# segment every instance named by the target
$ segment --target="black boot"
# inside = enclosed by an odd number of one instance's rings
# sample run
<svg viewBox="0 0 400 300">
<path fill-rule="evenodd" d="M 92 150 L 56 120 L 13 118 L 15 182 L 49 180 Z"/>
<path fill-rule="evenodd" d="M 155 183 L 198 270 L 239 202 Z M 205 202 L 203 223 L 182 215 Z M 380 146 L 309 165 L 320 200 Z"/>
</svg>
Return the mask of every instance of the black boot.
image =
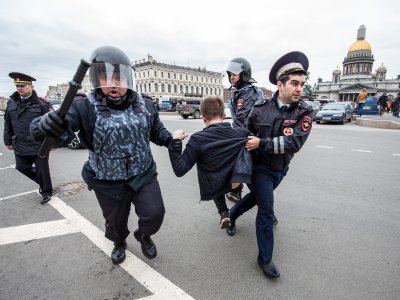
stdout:
<svg viewBox="0 0 400 300">
<path fill-rule="evenodd" d="M 121 263 L 125 260 L 126 256 L 125 252 L 127 245 L 125 241 L 121 243 L 114 243 L 114 248 L 111 255 L 111 258 L 114 265 L 117 265 Z"/>
<path fill-rule="evenodd" d="M 231 219 L 231 223 L 227 229 L 226 227 L 226 231 L 228 235 L 233 236 L 234 236 L 236 232 L 235 221 L 232 221 Z"/>
<path fill-rule="evenodd" d="M 146 235 L 139 230 L 135 230 L 134 235 L 134 236 L 138 242 L 139 241 L 141 245 L 141 248 L 142 252 L 147 258 L 152 259 L 156 257 L 157 253 L 156 247 L 150 236 Z"/>
</svg>

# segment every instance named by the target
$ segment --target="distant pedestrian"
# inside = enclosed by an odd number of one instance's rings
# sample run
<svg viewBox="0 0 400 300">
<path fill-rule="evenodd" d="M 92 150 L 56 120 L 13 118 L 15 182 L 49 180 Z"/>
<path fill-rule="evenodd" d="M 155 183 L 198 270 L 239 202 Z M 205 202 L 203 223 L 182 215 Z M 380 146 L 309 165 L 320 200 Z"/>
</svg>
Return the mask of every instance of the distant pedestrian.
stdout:
<svg viewBox="0 0 400 300">
<path fill-rule="evenodd" d="M 384 112 L 385 111 L 387 106 L 388 98 L 386 95 L 386 93 L 383 93 L 378 99 L 377 106 L 378 104 L 379 110 L 379 115 L 382 116 Z"/>
<path fill-rule="evenodd" d="M 396 98 L 392 101 L 392 106 L 391 104 L 393 116 L 398 118 L 399 117 L 400 101 L 400 92 L 399 92 Z"/>
<path fill-rule="evenodd" d="M 49 167 L 49 157 L 41 158 L 38 155 L 40 144 L 34 141 L 30 135 L 30 125 L 32 120 L 53 110 L 51 104 L 44 99 L 39 97 L 34 89 L 32 82 L 37 80 L 26 74 L 15 72 L 8 74 L 14 81 L 17 91 L 12 94 L 8 102 L 4 118 L 4 142 L 7 149 L 14 151 L 17 170 L 38 184 L 39 184 L 39 192 L 42 197 L 41 204 L 45 204 L 51 199 L 53 191 Z"/>
<path fill-rule="evenodd" d="M 356 104 L 357 104 L 356 108 L 358 111 L 361 118 L 362 115 L 362 109 L 368 96 L 368 94 L 366 88 L 363 88 L 359 94 L 357 98 Z"/>
</svg>

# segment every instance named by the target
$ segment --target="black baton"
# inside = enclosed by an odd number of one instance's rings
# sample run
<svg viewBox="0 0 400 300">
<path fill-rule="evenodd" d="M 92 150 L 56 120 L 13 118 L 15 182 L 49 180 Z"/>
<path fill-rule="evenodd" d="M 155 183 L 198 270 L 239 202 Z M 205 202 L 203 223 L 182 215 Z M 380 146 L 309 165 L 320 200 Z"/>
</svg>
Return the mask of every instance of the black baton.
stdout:
<svg viewBox="0 0 400 300">
<path fill-rule="evenodd" d="M 82 59 L 73 78 L 69 83 L 69 88 L 63 101 L 57 113 L 63 121 L 67 113 L 77 92 L 81 87 L 82 82 L 86 73 L 90 66 L 90 63 Z M 38 154 L 39 158 L 44 158 L 48 156 L 52 146 L 56 139 L 50 136 L 46 136 L 42 144 Z"/>
</svg>

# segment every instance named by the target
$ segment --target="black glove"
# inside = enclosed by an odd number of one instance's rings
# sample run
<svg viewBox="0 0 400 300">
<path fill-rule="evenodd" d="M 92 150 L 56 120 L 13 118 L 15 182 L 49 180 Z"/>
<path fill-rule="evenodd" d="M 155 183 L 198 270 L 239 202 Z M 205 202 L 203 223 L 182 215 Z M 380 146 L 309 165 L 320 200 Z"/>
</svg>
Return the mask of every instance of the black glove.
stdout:
<svg viewBox="0 0 400 300">
<path fill-rule="evenodd" d="M 58 138 L 60 136 L 66 131 L 68 127 L 68 123 L 66 120 L 62 120 L 56 111 L 51 111 L 44 115 L 43 115 L 38 125 L 39 130 L 44 134 L 50 136 L 54 138 Z"/>
</svg>

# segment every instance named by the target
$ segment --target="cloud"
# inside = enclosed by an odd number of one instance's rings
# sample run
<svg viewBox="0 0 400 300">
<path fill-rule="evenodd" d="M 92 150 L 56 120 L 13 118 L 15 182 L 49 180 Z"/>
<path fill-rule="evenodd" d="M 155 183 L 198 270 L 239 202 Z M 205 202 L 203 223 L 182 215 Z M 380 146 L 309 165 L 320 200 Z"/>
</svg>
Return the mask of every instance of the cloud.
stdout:
<svg viewBox="0 0 400 300">
<path fill-rule="evenodd" d="M 313 0 L 305 2 L 290 0 L 283 2 L 256 1 L 246 2 L 237 0 L 203 1 L 158 0 L 138 1 L 119 0 L 109 1 L 102 0 L 94 1 L 61 0 L 55 1 L 38 0 L 34 1 L 21 0 L 17 1 L 3 1 L 0 16 L 0 44 L 0 96 L 9 96 L 15 89 L 7 73 L 14 71 L 24 72 L 37 78 L 36 89 L 40 95 L 45 95 L 49 85 L 70 81 L 81 58 L 88 59 L 92 51 L 99 46 L 108 45 L 119 47 L 129 55 L 132 61 L 143 58 L 149 53 L 159 62 L 192 67 L 205 67 L 212 71 L 223 71 L 228 61 L 235 57 L 244 57 L 251 62 L 254 77 L 260 86 L 276 89 L 268 81 L 268 74 L 273 62 L 288 51 L 299 50 L 307 54 L 310 61 L 310 78 L 312 85 L 319 77 L 329 81 L 336 66 L 342 67 L 342 63 L 349 47 L 356 39 L 357 29 L 363 23 L 367 29 L 367 39 L 371 45 L 375 59 L 374 70 L 383 62 L 388 69 L 387 78 L 393 78 L 400 73 L 400 61 L 398 57 L 400 39 L 396 38 L 400 28 L 397 15 L 400 7 L 397 1 L 389 0 L 384 3 L 366 3 L 362 1 L 350 1 L 339 0 L 322 5 L 320 1 Z"/>
</svg>

